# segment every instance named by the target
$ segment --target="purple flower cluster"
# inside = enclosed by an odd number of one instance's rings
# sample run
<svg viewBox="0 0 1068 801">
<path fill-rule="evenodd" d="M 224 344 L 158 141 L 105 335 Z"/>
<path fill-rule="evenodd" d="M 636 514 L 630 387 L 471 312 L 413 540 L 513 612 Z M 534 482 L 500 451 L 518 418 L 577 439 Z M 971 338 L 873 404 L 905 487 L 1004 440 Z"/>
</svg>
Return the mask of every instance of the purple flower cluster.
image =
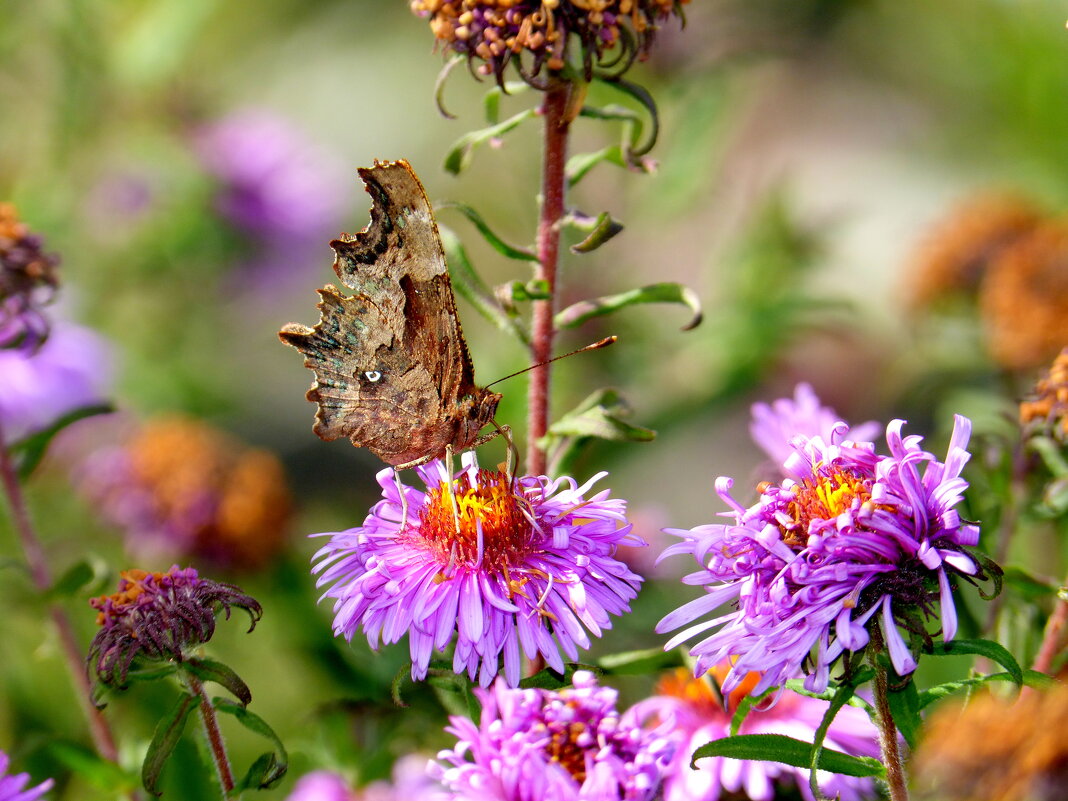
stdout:
<svg viewBox="0 0 1068 801">
<path fill-rule="evenodd" d="M 325 770 L 314 771 L 303 776 L 296 784 L 286 801 L 447 801 L 448 796 L 428 774 L 428 758 L 412 754 L 401 758 L 394 764 L 391 781 L 376 781 L 354 791 L 346 780 L 338 774 Z"/>
<path fill-rule="evenodd" d="M 20 221 L 14 206 L 0 203 L 0 349 L 17 348 L 30 352 L 35 351 L 48 336 L 49 324 L 40 307 L 49 301 L 58 285 L 57 267 L 59 257 L 44 252 L 41 238 L 31 233 L 25 224 Z"/>
<path fill-rule="evenodd" d="M 728 694 L 752 670 L 763 676 L 752 692 L 757 695 L 808 669 L 807 688 L 818 691 L 827 687 L 830 667 L 844 651 L 861 651 L 869 642 L 868 622 L 875 616 L 895 670 L 902 676 L 915 670 L 916 660 L 898 629 L 899 623 L 919 638 L 930 638 L 919 615 L 934 616 L 939 605 L 943 639 L 953 639 L 957 626 L 950 575 L 981 576 L 980 564 L 964 548 L 978 544 L 979 528 L 962 520 L 956 508 L 968 483 L 959 475 L 968 459 L 969 420 L 957 416 L 945 463 L 920 448 L 921 436 L 902 437 L 903 420 L 892 421 L 885 432 L 890 455 L 876 455 L 874 443 L 842 441 L 849 425 L 840 422 L 828 438 L 796 436 L 793 455 L 782 465 L 787 477 L 781 484 L 762 483 L 758 502 L 747 508 L 730 496 L 731 479 L 717 479 L 716 490 L 731 509 L 732 525 L 703 525 L 691 530 L 669 530 L 684 540 L 666 549 L 663 555 L 687 554 L 703 566 L 683 581 L 706 586 L 706 594 L 666 616 L 656 628 L 661 632 L 687 627 L 668 642 L 666 649 L 701 635 L 692 649 L 698 676 L 724 660 L 733 665 L 722 686 Z M 734 607 L 709 618 L 705 617 L 727 603 Z"/>
<path fill-rule="evenodd" d="M 621 714 L 616 710 L 617 694 L 614 689 L 598 686 L 592 672 L 578 671 L 573 676 L 573 687 L 554 691 L 539 689 L 510 689 L 500 680 L 490 689 L 474 690 L 483 707 L 479 724 L 463 717 L 453 717 L 448 731 L 459 738 L 455 747 L 438 753 L 438 762 L 431 765 L 431 773 L 445 785 L 454 801 L 573 801 L 646 801 L 658 797 L 663 773 L 675 753 L 674 741 L 663 727 L 644 728 L 632 710 Z"/>
<path fill-rule="evenodd" d="M 433 650 L 442 651 L 455 640 L 452 668 L 487 687 L 498 673 L 502 657 L 507 684 L 515 686 L 520 679 L 521 651 L 530 660 L 539 654 L 553 670 L 564 672 L 562 653 L 572 660 L 591 644 L 586 631 L 598 636 L 611 626 L 610 616 L 629 612 L 628 602 L 636 596 L 641 579 L 614 556 L 619 544 L 641 544 L 625 518 L 625 501 L 609 498 L 607 490 L 585 497 L 600 474 L 581 487 L 571 478 L 511 477 L 499 472 L 482 470 L 465 454 L 465 467 L 453 478 L 440 460 L 415 469 L 428 488 L 426 492 L 399 484 L 392 469 L 383 470 L 376 476 L 384 494 L 360 527 L 329 535 L 331 541 L 314 556 L 319 586 L 329 586 L 323 597 L 334 598 L 334 632 L 350 640 L 361 626 L 372 648 L 395 642 L 408 633 L 413 679 L 425 678 Z"/>
<path fill-rule="evenodd" d="M 53 779 L 48 779 L 35 787 L 25 788 L 30 779 L 29 774 L 25 773 L 9 775 L 7 773 L 10 761 L 6 753 L 0 750 L 0 801 L 35 801 L 43 796 L 53 785 Z"/>
</svg>

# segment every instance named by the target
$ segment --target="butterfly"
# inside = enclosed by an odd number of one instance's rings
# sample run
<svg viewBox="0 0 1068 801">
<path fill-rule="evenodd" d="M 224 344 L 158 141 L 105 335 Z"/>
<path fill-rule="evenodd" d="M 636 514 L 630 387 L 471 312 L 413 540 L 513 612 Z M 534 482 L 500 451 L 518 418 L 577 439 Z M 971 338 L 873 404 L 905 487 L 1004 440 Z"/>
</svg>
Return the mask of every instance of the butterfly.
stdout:
<svg viewBox="0 0 1068 801">
<path fill-rule="evenodd" d="M 473 366 L 460 324 L 440 236 L 425 189 L 406 160 L 376 163 L 357 171 L 372 199 L 370 224 L 357 235 L 343 234 L 330 244 L 336 255 L 333 267 L 341 282 L 355 294 L 346 297 L 334 284 L 318 290 L 320 319 L 314 328 L 291 322 L 279 331 L 280 340 L 300 351 L 316 378 L 306 398 L 318 405 L 313 431 L 325 441 L 347 436 L 356 447 L 365 447 L 396 469 L 416 466 L 446 455 L 479 446 L 501 432 L 497 429 L 480 437 L 481 430 L 493 421 L 501 395 L 475 385 Z"/>
</svg>

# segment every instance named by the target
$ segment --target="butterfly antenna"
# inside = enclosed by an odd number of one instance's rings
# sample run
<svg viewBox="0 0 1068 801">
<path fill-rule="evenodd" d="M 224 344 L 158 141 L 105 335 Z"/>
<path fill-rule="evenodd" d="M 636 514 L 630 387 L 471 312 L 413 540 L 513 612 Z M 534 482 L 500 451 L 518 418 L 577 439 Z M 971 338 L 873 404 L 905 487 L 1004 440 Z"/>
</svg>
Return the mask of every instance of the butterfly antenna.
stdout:
<svg viewBox="0 0 1068 801">
<path fill-rule="evenodd" d="M 601 340 L 565 354 L 560 355 L 505 376 L 492 382 L 485 387 L 487 388 L 508 379 L 537 368 L 568 357 L 581 353 L 606 347 L 616 342 L 619 337 L 612 335 Z"/>
</svg>

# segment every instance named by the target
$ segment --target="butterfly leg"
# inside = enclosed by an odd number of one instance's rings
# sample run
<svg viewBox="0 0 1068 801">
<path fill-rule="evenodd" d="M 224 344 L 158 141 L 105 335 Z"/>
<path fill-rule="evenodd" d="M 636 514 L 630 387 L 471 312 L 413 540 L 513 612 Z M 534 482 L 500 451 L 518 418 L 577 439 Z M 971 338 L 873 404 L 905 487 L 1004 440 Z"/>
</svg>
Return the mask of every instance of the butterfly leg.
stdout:
<svg viewBox="0 0 1068 801">
<path fill-rule="evenodd" d="M 499 435 L 505 439 L 507 446 L 505 468 L 506 473 L 510 481 L 514 481 L 519 460 L 519 455 L 518 450 L 511 435 L 511 430 L 509 425 L 499 426 L 496 421 L 492 421 L 495 428 L 494 436 Z"/>
<path fill-rule="evenodd" d="M 445 451 L 445 465 L 446 469 L 449 494 L 454 520 L 456 534 L 459 539 L 461 533 L 461 526 L 458 505 L 454 490 L 453 453 L 451 444 L 447 444 Z"/>
<path fill-rule="evenodd" d="M 407 522 L 408 510 L 408 506 L 405 488 L 400 478 L 399 469 L 394 468 L 394 477 L 397 489 L 401 499 L 402 517 L 400 525 L 400 531 L 404 532 Z"/>
</svg>

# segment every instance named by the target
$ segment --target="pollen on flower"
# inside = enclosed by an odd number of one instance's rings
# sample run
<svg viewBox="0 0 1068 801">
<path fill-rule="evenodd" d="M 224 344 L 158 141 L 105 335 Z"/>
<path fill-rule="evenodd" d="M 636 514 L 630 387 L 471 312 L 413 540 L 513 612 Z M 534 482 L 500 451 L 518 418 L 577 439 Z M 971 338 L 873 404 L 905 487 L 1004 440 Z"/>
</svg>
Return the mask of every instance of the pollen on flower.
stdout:
<svg viewBox="0 0 1068 801">
<path fill-rule="evenodd" d="M 807 479 L 795 488 L 795 498 L 787 504 L 787 513 L 792 520 L 788 524 L 780 523 L 784 543 L 795 548 L 804 548 L 813 523 L 824 524 L 835 519 L 841 514 L 869 503 L 871 496 L 870 480 L 862 479 L 846 471 L 838 471 L 828 475 L 818 475 L 813 479 Z"/>
<path fill-rule="evenodd" d="M 524 498 L 516 493 L 508 476 L 501 472 L 480 469 L 473 485 L 467 472 L 451 484 L 444 482 L 428 491 L 428 499 L 420 514 L 420 526 L 410 533 L 432 551 L 442 564 L 476 566 L 488 571 L 502 571 L 521 562 L 530 550 L 534 528 L 531 520 L 532 514 Z"/>
<path fill-rule="evenodd" d="M 99 610 L 96 623 L 100 625 L 113 624 L 131 609 L 137 605 L 138 601 L 147 590 L 145 582 L 150 576 L 157 584 L 163 579 L 164 573 L 151 573 L 141 569 L 135 568 L 120 572 L 120 580 L 117 592 L 90 599 L 90 605 Z"/>
</svg>

